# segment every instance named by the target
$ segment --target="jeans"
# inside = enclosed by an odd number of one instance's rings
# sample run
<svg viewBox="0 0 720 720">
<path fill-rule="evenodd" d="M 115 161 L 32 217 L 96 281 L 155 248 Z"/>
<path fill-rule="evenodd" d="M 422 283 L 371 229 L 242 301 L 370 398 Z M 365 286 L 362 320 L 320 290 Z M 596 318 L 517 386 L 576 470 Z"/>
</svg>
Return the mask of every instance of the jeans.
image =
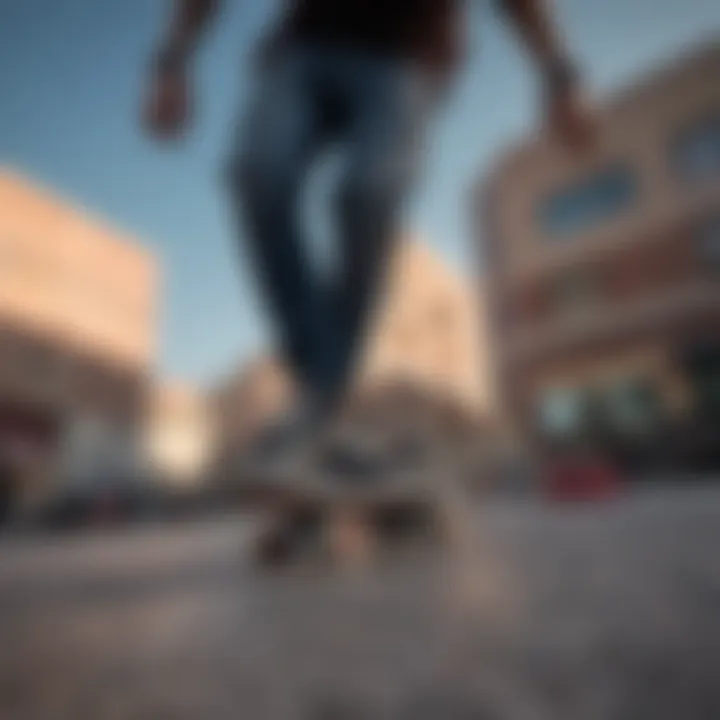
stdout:
<svg viewBox="0 0 720 720">
<path fill-rule="evenodd" d="M 351 377 L 374 302 L 380 292 L 394 241 L 398 238 L 402 208 L 417 175 L 422 154 L 424 133 L 434 105 L 433 83 L 421 71 L 398 60 L 339 46 L 310 43 L 287 48 L 263 69 L 231 162 L 230 173 L 233 197 L 244 223 L 251 257 L 277 327 L 283 355 L 300 386 L 318 398 L 332 402 L 340 397 Z M 333 220 L 340 261 L 333 278 L 322 277 L 310 263 L 300 219 L 300 198 L 309 172 L 324 151 L 337 144 L 342 151 L 342 173 L 333 196 Z"/>
</svg>

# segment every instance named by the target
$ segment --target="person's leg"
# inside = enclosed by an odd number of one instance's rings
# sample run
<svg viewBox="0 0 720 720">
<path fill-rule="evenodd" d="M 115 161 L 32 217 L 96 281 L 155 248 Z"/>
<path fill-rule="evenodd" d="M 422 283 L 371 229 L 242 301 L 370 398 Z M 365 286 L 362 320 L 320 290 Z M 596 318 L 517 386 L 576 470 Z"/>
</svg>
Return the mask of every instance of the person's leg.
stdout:
<svg viewBox="0 0 720 720">
<path fill-rule="evenodd" d="M 424 135 L 436 101 L 431 82 L 421 71 L 398 62 L 359 55 L 348 66 L 348 86 L 351 122 L 348 132 L 348 159 L 338 191 L 336 212 L 341 249 L 341 266 L 331 294 L 340 340 L 334 375 L 335 394 L 341 396 L 353 373 L 356 359 L 361 351 L 370 314 L 381 292 L 392 249 L 399 236 L 404 205 L 419 172 L 424 150 Z"/>
<path fill-rule="evenodd" d="M 230 165 L 230 179 L 237 210 L 243 217 L 248 247 L 278 333 L 284 356 L 302 390 L 309 394 L 315 392 L 329 371 L 324 345 L 327 323 L 322 317 L 327 308 L 319 278 L 315 276 L 302 235 L 298 207 L 302 186 L 314 157 L 325 137 L 322 114 L 316 98 L 312 53 L 298 48 L 274 59 L 259 80 L 256 98 L 241 129 L 240 142 Z"/>
</svg>

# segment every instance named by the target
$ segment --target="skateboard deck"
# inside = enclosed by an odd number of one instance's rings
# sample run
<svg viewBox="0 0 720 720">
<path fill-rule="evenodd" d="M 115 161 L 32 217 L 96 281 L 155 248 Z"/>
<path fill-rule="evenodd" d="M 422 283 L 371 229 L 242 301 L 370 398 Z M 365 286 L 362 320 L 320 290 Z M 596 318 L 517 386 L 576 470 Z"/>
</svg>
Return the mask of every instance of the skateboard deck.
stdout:
<svg viewBox="0 0 720 720">
<path fill-rule="evenodd" d="M 319 477 L 265 479 L 246 491 L 255 508 L 265 512 L 265 516 L 255 549 L 255 559 L 264 566 L 292 563 L 311 557 L 323 556 L 341 564 L 361 560 L 371 560 L 384 550 L 409 541 L 416 543 L 438 540 L 442 534 L 444 513 L 441 501 L 428 479 L 416 472 L 400 477 L 378 480 L 371 479 L 358 483 Z"/>
</svg>

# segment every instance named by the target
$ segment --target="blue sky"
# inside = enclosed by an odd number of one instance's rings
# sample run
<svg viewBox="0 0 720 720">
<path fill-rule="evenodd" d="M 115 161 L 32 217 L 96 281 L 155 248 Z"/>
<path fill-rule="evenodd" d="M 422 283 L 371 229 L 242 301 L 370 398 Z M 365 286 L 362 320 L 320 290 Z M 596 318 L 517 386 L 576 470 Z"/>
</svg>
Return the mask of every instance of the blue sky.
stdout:
<svg viewBox="0 0 720 720">
<path fill-rule="evenodd" d="M 220 165 L 231 140 L 234 120 L 246 101 L 249 76 L 243 60 L 259 30 L 270 18 L 277 3 L 272 0 L 227 0 L 223 20 L 204 47 L 198 69 L 200 110 L 195 130 L 185 142 L 170 151 L 152 144 L 137 130 L 138 101 L 148 54 L 166 19 L 168 3 L 160 0 L 0 0 L 0 165 L 13 167 L 129 232 L 158 253 L 164 265 L 160 370 L 171 375 L 206 384 L 264 346 L 269 336 L 251 272 L 234 237 L 227 199 L 220 181 Z M 470 62 L 440 118 L 430 150 L 427 176 L 410 210 L 408 224 L 424 233 L 443 256 L 462 273 L 472 256 L 467 207 L 467 188 L 506 144 L 526 131 L 536 119 L 533 77 L 512 36 L 494 14 L 478 8 L 473 16 L 473 47 Z M 693 44 L 720 33 L 720 2 L 707 0 L 557 0 L 561 21 L 596 93 L 600 95 L 626 83 Z"/>
</svg>

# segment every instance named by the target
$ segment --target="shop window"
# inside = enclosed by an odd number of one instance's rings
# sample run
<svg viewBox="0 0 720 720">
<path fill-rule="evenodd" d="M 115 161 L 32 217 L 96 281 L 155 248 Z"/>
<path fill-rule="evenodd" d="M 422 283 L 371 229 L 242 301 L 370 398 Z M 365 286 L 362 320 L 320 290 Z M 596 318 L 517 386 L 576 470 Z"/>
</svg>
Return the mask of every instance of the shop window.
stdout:
<svg viewBox="0 0 720 720">
<path fill-rule="evenodd" d="M 566 389 L 551 389 L 541 396 L 538 409 L 539 413 L 539 423 L 542 433 L 548 437 L 557 438 L 569 438 L 575 436 L 582 428 L 585 403 L 585 397 L 580 389 Z"/>
<path fill-rule="evenodd" d="M 660 408 L 658 399 L 654 390 L 648 383 L 636 378 L 624 378 L 615 382 L 607 388 L 603 394 L 603 403 L 610 425 L 618 432 L 623 435 L 641 435 L 650 432 L 660 421 Z"/>
</svg>

